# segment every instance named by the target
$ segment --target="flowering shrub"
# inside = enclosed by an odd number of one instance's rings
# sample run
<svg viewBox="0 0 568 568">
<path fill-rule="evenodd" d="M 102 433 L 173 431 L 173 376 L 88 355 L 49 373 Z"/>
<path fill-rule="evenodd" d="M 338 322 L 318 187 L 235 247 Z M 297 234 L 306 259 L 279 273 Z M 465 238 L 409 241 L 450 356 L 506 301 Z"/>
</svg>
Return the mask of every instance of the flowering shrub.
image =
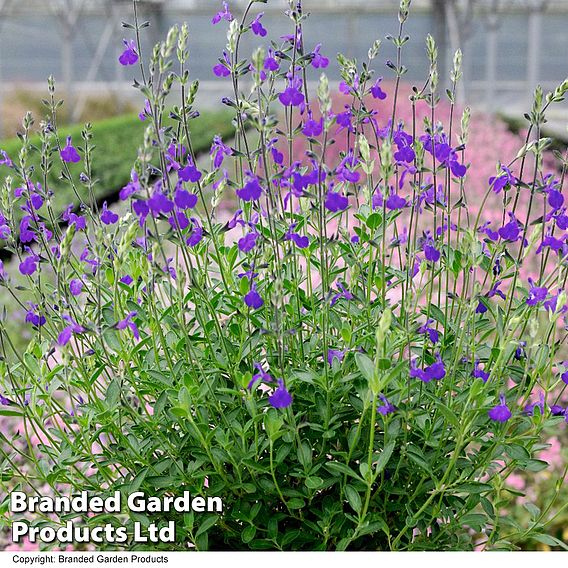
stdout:
<svg viewBox="0 0 568 568">
<path fill-rule="evenodd" d="M 502 509 L 503 479 L 515 471 L 543 471 L 544 429 L 564 427 L 567 412 L 561 402 L 568 376 L 563 358 L 568 217 L 562 192 L 567 161 L 556 155 L 559 170 L 545 171 L 544 157 L 549 141 L 539 136 L 548 106 L 564 99 L 568 81 L 547 95 L 537 88 L 525 144 L 511 160 L 497 163 L 475 215 L 469 210 L 468 109 L 457 119 L 453 93 L 460 78 L 461 53 L 454 59 L 445 125 L 439 122 L 437 51 L 432 37 L 426 38 L 430 67 L 422 87 L 411 89 L 409 121 L 398 120 L 409 0 L 400 3 L 396 62 L 386 62 L 395 79 L 390 90 L 371 71 L 381 48 L 375 41 L 364 63 L 338 56 L 347 106 L 334 111 L 327 78 L 322 73 L 314 98 L 306 80 L 331 64 L 323 46 L 308 47 L 300 2 L 289 0 L 291 33 L 243 58 L 239 49 L 243 35 L 269 36 L 252 0 L 239 21 L 224 2 L 212 25 L 228 25 L 227 45 L 212 72 L 232 83 L 233 96 L 222 102 L 234 111 L 235 141 L 214 138 L 208 167 L 198 162 L 191 136 L 197 83 L 188 72 L 188 26 L 174 27 L 144 65 L 139 35 L 146 26 L 135 17 L 119 63 L 137 70 L 136 86 L 147 99 L 140 117 L 147 126 L 130 183 L 120 192 L 129 209 L 123 216 L 93 200 L 92 135 L 86 127 L 80 139 L 61 140 L 57 127 L 58 102 L 50 81 L 49 115 L 41 130 L 41 171 L 28 168 L 30 121 L 25 119 L 20 156 L 1 157 L 12 170 L 2 189 L 0 235 L 17 259 L 14 268 L 26 279 L 26 286 L 11 287 L 8 271 L 0 269 L 1 284 L 26 311 L 25 321 L 35 334 L 24 354 L 19 354 L 2 325 L 2 413 L 19 421 L 16 433 L 4 435 L 3 483 L 50 486 L 58 494 L 78 491 L 198 495 L 223 497 L 221 514 L 132 514 L 120 523 L 177 520 L 176 549 L 411 550 L 444 549 L 513 548 L 523 539 L 566 547 L 562 541 L 545 533 L 547 514 L 561 515 L 568 505 L 558 503 L 558 490 L 525 527 L 511 520 Z M 54 217 L 45 176 L 56 167 L 83 205 Z M 229 193 L 240 206 L 225 222 L 220 219 L 219 203 Z M 176 85 L 180 103 L 169 112 L 174 126 L 165 125 L 165 100 Z M 388 113 L 378 117 L 371 101 L 391 102 Z M 88 525 L 100 523 L 102 516 L 77 516 Z M 532 258 L 537 268 L 530 276 L 521 270 Z M 428 111 L 420 122 L 415 109 L 426 104 Z M 18 208 L 25 212 L 17 228 L 14 221 Z M 495 195 L 500 209 L 486 210 Z"/>
</svg>

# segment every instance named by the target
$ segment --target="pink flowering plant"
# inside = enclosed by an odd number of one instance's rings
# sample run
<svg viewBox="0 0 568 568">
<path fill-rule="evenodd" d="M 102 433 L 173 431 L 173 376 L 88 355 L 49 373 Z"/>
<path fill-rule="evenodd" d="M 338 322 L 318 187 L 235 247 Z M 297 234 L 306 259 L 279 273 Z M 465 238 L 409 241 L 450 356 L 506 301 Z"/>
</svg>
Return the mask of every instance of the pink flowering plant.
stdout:
<svg viewBox="0 0 568 568">
<path fill-rule="evenodd" d="M 338 55 L 343 106 L 335 109 L 325 69 L 332 63 L 323 45 L 312 46 L 302 30 L 306 19 L 300 1 L 289 0 L 290 35 L 271 39 L 255 0 L 237 20 L 225 2 L 211 24 L 227 27 L 227 43 L 211 73 L 230 84 L 232 95 L 221 102 L 234 112 L 234 140 L 214 138 L 209 158 L 196 156 L 191 140 L 198 82 L 191 77 L 187 26 L 175 27 L 144 61 L 140 38 L 146 25 L 135 16 L 118 63 L 135 73 L 134 85 L 146 99 L 140 118 L 147 126 L 130 182 L 120 193 L 121 207 L 99 206 L 93 196 L 92 153 L 95 142 L 87 124 L 80 139 L 59 139 L 57 113 L 60 106 L 51 79 L 39 147 L 30 145 L 31 117 L 24 119 L 19 156 L 1 155 L 8 169 L 1 192 L 0 238 L 14 260 L 0 270 L 0 282 L 34 334 L 24 353 L 17 349 L 3 319 L 0 325 L 1 413 L 15 422 L 2 432 L 2 483 L 6 488 L 66 495 L 85 490 L 104 496 L 113 492 L 222 497 L 223 512 L 74 516 L 82 524 L 176 521 L 176 542 L 152 548 L 328 550 L 515 549 L 528 540 L 568 548 L 546 529 L 568 506 L 558 499 L 567 468 L 558 469 L 559 482 L 543 504 L 517 520 L 505 510 L 508 476 L 547 470 L 546 439 L 566 427 L 566 299 L 568 218 L 563 191 L 567 160 L 547 151 L 550 141 L 540 135 L 548 107 L 564 99 L 568 81 L 546 95 L 537 87 L 524 141 L 513 158 L 495 156 L 495 170 L 480 192 L 468 193 L 470 112 L 456 108 L 455 93 L 461 74 L 461 54 L 457 51 L 447 91 L 439 87 L 436 44 L 429 35 L 426 48 L 430 64 L 421 86 L 403 89 L 406 30 L 410 0 L 401 0 L 394 43 L 397 60 L 385 62 L 391 82 L 375 75 L 381 42 L 376 40 L 363 62 Z M 48 173 L 57 169 L 78 200 L 60 216 L 54 215 Z M 241 41 L 249 33 L 263 43 L 248 59 L 240 52 Z M 40 170 L 28 166 L 31 153 L 41 154 Z M 48 521 L 63 524 L 69 517 L 62 515 Z"/>
</svg>

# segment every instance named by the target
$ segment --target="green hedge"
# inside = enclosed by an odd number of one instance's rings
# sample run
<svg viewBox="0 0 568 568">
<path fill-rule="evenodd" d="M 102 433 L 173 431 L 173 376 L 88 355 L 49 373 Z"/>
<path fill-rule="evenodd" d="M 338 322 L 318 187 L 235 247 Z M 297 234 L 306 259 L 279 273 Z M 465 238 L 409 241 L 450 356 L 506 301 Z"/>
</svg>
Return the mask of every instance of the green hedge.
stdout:
<svg viewBox="0 0 568 568">
<path fill-rule="evenodd" d="M 93 176 L 98 182 L 95 187 L 95 193 L 98 200 L 107 198 L 115 193 L 128 183 L 133 165 L 137 157 L 139 148 L 142 144 L 146 123 L 140 121 L 137 115 L 125 115 L 93 123 L 93 137 L 92 144 L 96 146 L 93 152 L 92 167 Z M 234 132 L 229 112 L 206 112 L 191 122 L 192 140 L 196 154 L 204 153 L 209 150 L 213 138 L 217 133 L 227 139 L 232 137 Z M 53 206 L 57 213 L 70 203 L 76 203 L 77 199 L 69 183 L 59 178 L 62 168 L 55 162 L 48 179 L 51 189 L 55 195 Z M 63 144 L 67 136 L 72 136 L 75 146 L 82 145 L 81 133 L 82 125 L 60 128 L 59 134 Z M 17 137 L 0 143 L 0 147 L 16 162 L 22 143 Z M 82 171 L 83 161 L 78 164 L 69 164 L 74 178 Z M 39 152 L 34 151 L 29 158 L 39 173 Z M 0 176 L 8 175 L 11 171 L 5 167 L 0 167 Z M 39 137 L 32 137 L 32 145 L 39 147 Z M 81 185 L 79 191 L 84 192 L 87 201 L 86 189 Z"/>
</svg>

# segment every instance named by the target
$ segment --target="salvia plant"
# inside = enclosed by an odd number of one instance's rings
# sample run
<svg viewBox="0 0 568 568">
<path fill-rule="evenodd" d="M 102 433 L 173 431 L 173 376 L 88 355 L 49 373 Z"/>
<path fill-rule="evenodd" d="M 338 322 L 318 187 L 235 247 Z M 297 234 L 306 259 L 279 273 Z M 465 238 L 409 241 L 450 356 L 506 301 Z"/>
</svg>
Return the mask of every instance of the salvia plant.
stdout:
<svg viewBox="0 0 568 568">
<path fill-rule="evenodd" d="M 144 61 L 136 2 L 120 62 L 136 75 L 134 85 L 147 100 L 139 117 L 147 126 L 129 184 L 121 190 L 122 208 L 95 202 L 91 171 L 94 145 L 89 123 L 78 140 L 58 136 L 58 101 L 51 78 L 39 145 L 31 145 L 32 116 L 24 118 L 19 156 L 1 155 L 9 170 L 1 189 L 0 239 L 14 260 L 0 269 L 0 282 L 11 299 L 0 323 L 2 411 L 14 424 L 2 433 L 2 483 L 5 489 L 68 495 L 85 489 L 100 495 L 141 491 L 149 495 L 221 496 L 224 506 L 221 514 L 165 513 L 114 516 L 106 521 L 124 524 L 176 521 L 176 543 L 152 546 L 174 549 L 393 550 L 513 548 L 528 540 L 565 547 L 545 529 L 568 505 L 559 502 L 560 482 L 542 509 L 533 505 L 524 525 L 506 514 L 508 475 L 548 468 L 538 454 L 546 448 L 543 435 L 568 420 L 562 401 L 568 378 L 568 364 L 562 361 L 566 336 L 567 214 L 562 192 L 567 162 L 559 153 L 550 172 L 544 166 L 550 141 L 541 135 L 547 109 L 564 98 L 568 80 L 548 95 L 537 87 L 524 144 L 511 162 L 498 163 L 484 195 L 468 195 L 468 141 L 470 112 L 456 107 L 455 94 L 461 75 L 461 52 L 456 53 L 450 78 L 437 77 L 437 47 L 430 35 L 425 43 L 429 64 L 422 83 L 401 100 L 409 0 L 401 0 L 394 44 L 396 59 L 385 63 L 390 82 L 374 75 L 382 44 L 376 40 L 363 62 L 339 54 L 340 91 L 349 104 L 336 109 L 325 70 L 331 62 L 322 45 L 312 46 L 302 32 L 307 16 L 298 0 L 288 0 L 289 35 L 269 41 L 257 0 L 252 0 L 238 19 L 225 2 L 211 24 L 227 27 L 227 43 L 213 72 L 229 83 L 232 95 L 221 102 L 234 112 L 234 140 L 214 138 L 209 158 L 195 156 L 191 137 L 198 83 L 190 75 L 189 26 L 174 27 Z M 47 177 L 55 169 L 74 192 L 78 204 L 55 216 Z M 6 330 L 7 309 L 25 312 L 22 328 L 32 336 L 23 353 Z M 397 107 L 427 105 L 426 120 L 399 121 Z M 239 47 L 247 34 L 263 43 L 246 59 Z M 444 98 L 451 109 L 446 124 L 440 123 L 436 111 Z M 101 524 L 102 515 L 75 515 L 75 522 Z M 34 524 L 66 522 L 63 516 L 32 518 Z M 40 169 L 28 165 L 34 152 L 42 156 Z M 343 146 L 338 159 L 331 149 L 336 143 Z"/>
</svg>

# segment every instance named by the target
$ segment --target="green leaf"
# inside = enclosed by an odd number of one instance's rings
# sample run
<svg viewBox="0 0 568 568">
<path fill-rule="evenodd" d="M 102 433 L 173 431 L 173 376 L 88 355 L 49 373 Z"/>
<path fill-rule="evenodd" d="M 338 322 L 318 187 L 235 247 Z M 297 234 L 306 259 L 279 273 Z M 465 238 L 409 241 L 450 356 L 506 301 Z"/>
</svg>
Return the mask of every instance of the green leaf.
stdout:
<svg viewBox="0 0 568 568">
<path fill-rule="evenodd" d="M 326 469 L 332 472 L 342 473 L 347 475 L 364 483 L 364 481 L 358 474 L 346 465 L 340 462 L 329 462 L 325 464 Z"/>
<path fill-rule="evenodd" d="M 363 377 L 369 381 L 373 380 L 375 372 L 374 362 L 366 355 L 362 353 L 358 352 L 355 355 L 356 364 Z"/>
<path fill-rule="evenodd" d="M 213 515 L 205 518 L 201 524 L 200 524 L 198 529 L 195 535 L 197 537 L 205 533 L 212 527 L 216 524 L 219 519 L 219 515 Z"/>
<path fill-rule="evenodd" d="M 493 490 L 493 486 L 489 484 L 485 483 L 475 482 L 468 482 L 459 485 L 455 487 L 448 490 L 447 493 L 452 494 L 464 493 L 469 494 L 480 494 L 489 491 Z"/>
<path fill-rule="evenodd" d="M 393 453 L 396 444 L 396 440 L 392 440 L 388 442 L 383 451 L 380 455 L 376 463 L 375 475 L 377 475 L 383 471 L 388 463 Z"/>
<path fill-rule="evenodd" d="M 305 485 L 310 489 L 315 490 L 319 488 L 323 483 L 323 479 L 319 477 L 313 476 L 315 477 L 308 477 L 305 481 Z"/>
<path fill-rule="evenodd" d="M 505 445 L 505 453 L 513 459 L 521 461 L 530 460 L 530 454 L 523 446 L 515 444 Z"/>
<path fill-rule="evenodd" d="M 346 485 L 344 489 L 346 497 L 350 505 L 357 514 L 360 514 L 362 507 L 362 503 L 361 498 L 358 492 L 350 485 Z"/>
<path fill-rule="evenodd" d="M 568 551 L 568 544 L 555 537 L 551 535 L 545 534 L 534 534 L 529 537 L 536 541 L 546 545 L 558 547 L 562 548 Z"/>
<path fill-rule="evenodd" d="M 447 422 L 456 428 L 460 427 L 459 419 L 443 402 L 438 401 L 437 406 L 438 410 L 442 413 Z"/>
<path fill-rule="evenodd" d="M 256 535 L 256 527 L 252 525 L 250 525 L 243 530 L 241 534 L 241 538 L 243 542 L 243 543 L 247 544 L 251 542 L 254 538 Z"/>
</svg>

